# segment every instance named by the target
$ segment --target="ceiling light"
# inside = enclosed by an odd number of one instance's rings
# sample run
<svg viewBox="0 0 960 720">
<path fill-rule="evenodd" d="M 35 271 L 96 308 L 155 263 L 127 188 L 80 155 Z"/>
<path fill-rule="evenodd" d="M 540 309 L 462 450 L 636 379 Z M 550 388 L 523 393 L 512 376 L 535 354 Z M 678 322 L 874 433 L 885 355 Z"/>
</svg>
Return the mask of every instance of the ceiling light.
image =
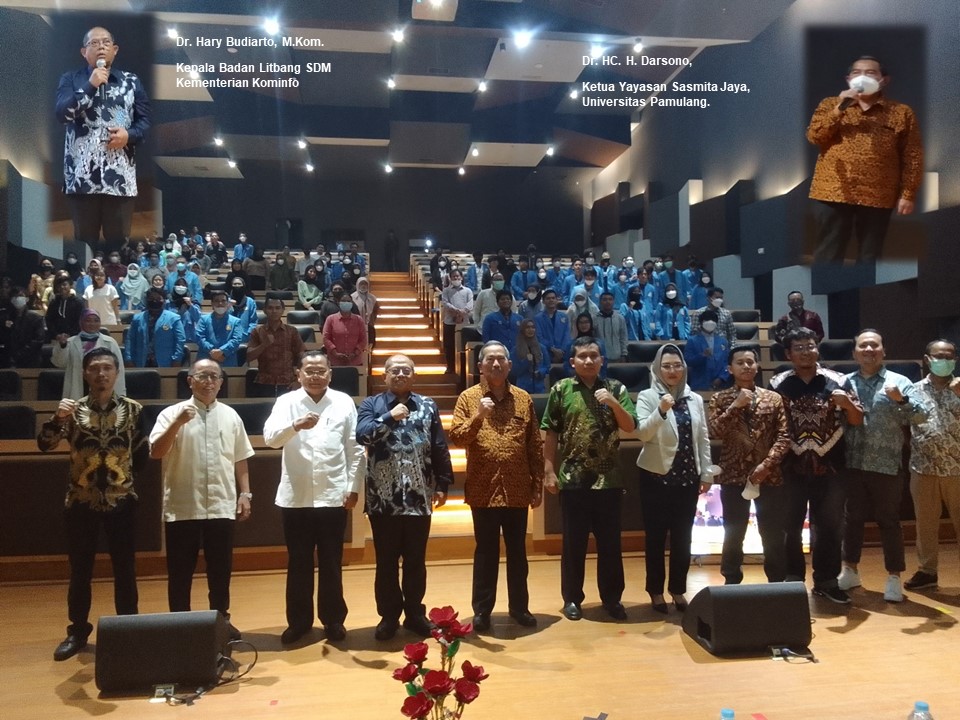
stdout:
<svg viewBox="0 0 960 720">
<path fill-rule="evenodd" d="M 479 149 L 475 147 L 471 150 L 471 154 L 474 158 L 475 157 L 479 156 Z"/>
<path fill-rule="evenodd" d="M 280 30 L 279 21 L 275 18 L 266 18 L 263 23 L 263 28 L 265 32 L 269 35 L 273 36 L 278 34 Z"/>
<path fill-rule="evenodd" d="M 601 45 L 597 44 L 593 44 L 590 49 L 590 56 L 592 59 L 596 59 L 600 57 L 603 53 L 604 49 Z"/>
<path fill-rule="evenodd" d="M 458 175 L 462 176 L 465 175 L 465 170 L 462 166 L 458 168 Z"/>
<path fill-rule="evenodd" d="M 554 154 L 554 148 L 552 145 L 547 147 L 546 154 L 548 156 L 553 156 Z"/>
<path fill-rule="evenodd" d="M 425 241 L 425 247 L 427 248 L 431 248 L 433 244 L 433 243 L 432 239 L 428 238 Z"/>
<path fill-rule="evenodd" d="M 231 159 L 229 160 L 228 161 L 228 166 L 231 168 L 236 168 L 237 165 L 236 162 Z"/>
<path fill-rule="evenodd" d="M 640 38 L 637 38 L 633 47 L 633 53 L 642 53 L 644 46 Z"/>
<path fill-rule="evenodd" d="M 404 40 L 404 31 L 402 28 L 398 28 L 393 30 L 391 34 L 393 41 L 397 43 L 402 43 Z"/>
<path fill-rule="evenodd" d="M 300 149 L 306 149 L 307 147 L 307 143 L 304 139 L 300 138 L 302 139 L 298 139 L 297 144 Z"/>
<path fill-rule="evenodd" d="M 532 31 L 526 30 L 522 30 L 514 32 L 514 42 L 517 48 L 521 49 L 525 48 L 530 44 L 533 35 Z"/>
<path fill-rule="evenodd" d="M 578 90 L 574 87 L 569 93 L 569 97 L 572 99 L 577 99 L 578 95 Z"/>
<path fill-rule="evenodd" d="M 313 172 L 315 168 L 313 164 L 310 163 L 306 163 L 305 168 L 308 172 Z"/>
<path fill-rule="evenodd" d="M 384 171 L 389 174 L 393 172 L 393 167 L 388 163 L 387 162 L 384 166 Z"/>
<path fill-rule="evenodd" d="M 487 89 L 487 84 L 485 81 L 481 80 L 478 85 L 478 91 L 481 92 L 485 92 Z"/>
<path fill-rule="evenodd" d="M 389 89 L 393 89 L 396 87 L 396 83 L 393 77 L 390 77 L 387 81 L 387 85 Z"/>
<path fill-rule="evenodd" d="M 169 27 L 166 32 L 168 38 L 175 39 L 179 37 L 179 33 L 175 27 Z"/>
<path fill-rule="evenodd" d="M 216 146 L 219 147 L 223 146 L 224 142 L 222 138 L 218 136 L 216 137 L 215 137 L 213 141 Z"/>
</svg>

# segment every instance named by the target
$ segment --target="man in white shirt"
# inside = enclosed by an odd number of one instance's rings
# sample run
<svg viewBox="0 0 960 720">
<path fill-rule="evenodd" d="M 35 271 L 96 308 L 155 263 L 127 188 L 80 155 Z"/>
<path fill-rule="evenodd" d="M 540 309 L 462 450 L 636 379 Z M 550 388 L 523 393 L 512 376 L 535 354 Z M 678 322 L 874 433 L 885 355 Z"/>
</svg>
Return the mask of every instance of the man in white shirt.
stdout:
<svg viewBox="0 0 960 720">
<path fill-rule="evenodd" d="M 456 330 L 457 326 L 465 323 L 469 318 L 474 305 L 473 293 L 462 284 L 462 275 L 459 270 L 451 270 L 448 274 L 449 286 L 443 289 L 441 296 L 441 301 L 443 312 L 443 327 L 442 338 L 446 362 L 446 370 L 447 374 L 455 372 L 455 350 Z"/>
<path fill-rule="evenodd" d="M 264 428 L 264 440 L 269 447 L 283 449 L 281 477 L 275 504 L 280 507 L 288 558 L 286 589 L 286 614 L 288 626 L 281 636 L 281 643 L 291 644 L 309 633 L 313 624 L 313 571 L 315 550 L 318 562 L 317 613 L 329 641 L 341 641 L 347 636 L 344 624 L 348 609 L 343 597 L 341 566 L 344 534 L 349 511 L 356 505 L 365 471 L 363 447 L 356 441 L 357 409 L 349 395 L 329 388 L 332 373 L 326 353 L 311 350 L 302 356 L 297 373 L 301 388 L 278 398 Z"/>
<path fill-rule="evenodd" d="M 254 452 L 239 415 L 231 408 L 216 401 L 223 381 L 222 368 L 213 360 L 200 360 L 193 365 L 188 376 L 192 398 L 162 410 L 149 437 L 152 458 L 163 459 L 163 499 L 168 577 L 168 601 L 171 612 L 190 611 L 192 581 L 200 548 L 204 551 L 210 608 L 217 610 L 229 620 L 230 588 L 235 521 L 250 519 L 252 498 L 247 460 Z M 231 639 L 239 639 L 240 632 L 230 624 Z"/>
</svg>

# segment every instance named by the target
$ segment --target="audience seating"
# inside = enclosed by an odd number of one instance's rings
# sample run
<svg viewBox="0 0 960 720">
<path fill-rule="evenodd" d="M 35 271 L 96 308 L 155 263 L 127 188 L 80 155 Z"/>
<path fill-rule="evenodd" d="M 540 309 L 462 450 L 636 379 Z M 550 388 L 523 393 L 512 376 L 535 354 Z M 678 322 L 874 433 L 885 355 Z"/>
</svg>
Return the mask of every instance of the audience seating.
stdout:
<svg viewBox="0 0 960 720">
<path fill-rule="evenodd" d="M 330 384 L 331 388 L 345 393 L 353 397 L 359 396 L 360 392 L 360 376 L 358 367 L 350 366 L 339 366 L 332 368 L 332 376 Z"/>
<path fill-rule="evenodd" d="M 314 327 L 303 325 L 290 325 L 296 329 L 304 343 L 316 343 L 315 331 Z"/>
<path fill-rule="evenodd" d="M 37 382 L 37 400 L 42 401 L 53 400 L 58 401 L 63 398 L 63 389 L 65 373 L 64 369 L 44 369 L 39 372 Z"/>
<path fill-rule="evenodd" d="M 819 347 L 820 359 L 824 361 L 852 361 L 852 354 L 855 344 L 854 339 L 825 339 L 820 342 Z"/>
<path fill-rule="evenodd" d="M 733 322 L 753 323 L 757 323 L 761 321 L 761 315 L 759 310 L 753 309 L 749 310 L 730 310 Z"/>
<path fill-rule="evenodd" d="M 734 327 L 738 341 L 746 341 L 758 339 L 759 334 L 759 326 L 754 323 L 743 323 L 735 322 Z"/>
<path fill-rule="evenodd" d="M 137 311 L 125 310 L 121 310 L 119 316 L 120 324 L 125 325 L 130 325 L 134 316 L 137 314 Z"/>
<path fill-rule="evenodd" d="M 651 372 L 648 364 L 634 363 L 628 362 L 626 363 L 609 363 L 607 367 L 607 373 L 609 378 L 615 379 L 622 383 L 631 393 L 637 393 L 650 387 Z"/>
<path fill-rule="evenodd" d="M 257 400 L 259 401 L 236 403 L 230 405 L 239 415 L 244 425 L 245 430 L 248 435 L 262 435 L 265 423 L 271 412 L 274 404 L 272 399 Z"/>
<path fill-rule="evenodd" d="M 292 325 L 308 325 L 319 326 L 320 314 L 315 310 L 291 310 L 286 313 L 285 321 Z"/>
<path fill-rule="evenodd" d="M 161 399 L 161 382 L 160 375 L 154 368 L 133 368 L 125 370 L 125 380 L 128 397 L 138 400 Z"/>
<path fill-rule="evenodd" d="M 18 401 L 22 400 L 22 381 L 18 372 L 14 369 L 4 369 L 0 371 L 0 401 Z"/>
<path fill-rule="evenodd" d="M 36 438 L 36 411 L 28 405 L 5 405 L 0 407 L 0 439 L 23 439 L 27 440 Z"/>
<path fill-rule="evenodd" d="M 276 391 L 274 385 L 264 385 L 254 382 L 258 373 L 258 368 L 249 368 L 245 374 L 245 396 L 248 398 L 274 398 Z"/>
</svg>

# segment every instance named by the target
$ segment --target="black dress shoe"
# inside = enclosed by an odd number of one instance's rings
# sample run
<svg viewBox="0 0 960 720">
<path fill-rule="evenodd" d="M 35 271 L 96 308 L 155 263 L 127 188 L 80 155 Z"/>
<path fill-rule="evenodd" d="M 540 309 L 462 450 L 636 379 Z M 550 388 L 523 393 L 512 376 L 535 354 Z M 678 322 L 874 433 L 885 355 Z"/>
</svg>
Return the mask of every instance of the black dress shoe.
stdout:
<svg viewBox="0 0 960 720">
<path fill-rule="evenodd" d="M 672 595 L 674 607 L 680 612 L 684 612 L 688 606 L 688 602 L 682 594 L 677 595 Z"/>
<path fill-rule="evenodd" d="M 533 627 L 537 625 L 537 618 L 528 611 L 510 611 L 509 615 L 520 625 L 524 627 Z"/>
<path fill-rule="evenodd" d="M 303 628 L 291 626 L 283 631 L 280 638 L 282 644 L 291 644 L 299 640 L 311 631 L 312 627 L 307 627 Z"/>
<path fill-rule="evenodd" d="M 582 614 L 580 606 L 576 603 L 572 602 L 567 602 L 564 606 L 562 610 L 563 615 L 568 619 L 572 621 L 576 621 L 582 619 Z"/>
<path fill-rule="evenodd" d="M 654 596 L 651 594 L 651 605 L 654 611 L 663 614 L 668 614 L 668 607 L 665 601 L 661 598 L 659 602 L 654 600 Z"/>
<path fill-rule="evenodd" d="M 618 602 L 614 604 L 604 604 L 604 608 L 610 617 L 616 620 L 627 620 L 627 613 L 622 603 Z"/>
<path fill-rule="evenodd" d="M 472 623 L 474 630 L 477 632 L 484 632 L 489 630 L 491 625 L 490 616 L 489 614 L 478 614 L 473 617 Z"/>
<path fill-rule="evenodd" d="M 421 615 L 420 616 L 406 617 L 403 622 L 403 627 L 412 632 L 424 638 L 429 637 L 435 627 L 425 616 Z"/>
<path fill-rule="evenodd" d="M 87 642 L 86 638 L 82 638 L 74 635 L 68 635 L 57 647 L 54 652 L 54 661 L 64 661 L 77 654 L 79 651 L 87 646 Z"/>
<path fill-rule="evenodd" d="M 346 630 L 344 624 L 332 624 L 323 626 L 327 640 L 333 642 L 338 642 L 344 640 L 346 637 Z"/>
<path fill-rule="evenodd" d="M 374 635 L 376 640 L 381 641 L 389 640 L 394 637 L 399 627 L 399 623 L 395 620 L 382 619 L 376 628 Z"/>
</svg>

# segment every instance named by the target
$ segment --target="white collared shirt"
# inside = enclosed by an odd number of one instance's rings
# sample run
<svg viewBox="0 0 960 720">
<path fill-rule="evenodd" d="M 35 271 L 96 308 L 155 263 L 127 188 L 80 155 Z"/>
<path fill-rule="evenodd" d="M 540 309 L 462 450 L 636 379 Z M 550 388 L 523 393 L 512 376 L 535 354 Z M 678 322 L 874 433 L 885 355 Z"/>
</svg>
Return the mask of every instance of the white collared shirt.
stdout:
<svg viewBox="0 0 960 720">
<path fill-rule="evenodd" d="M 276 496 L 276 505 L 285 508 L 308 507 L 341 507 L 348 493 L 359 493 L 365 471 L 364 449 L 356 440 L 357 409 L 351 397 L 344 393 L 328 388 L 319 402 L 314 402 L 303 388 L 278 397 L 264 428 L 264 441 L 272 448 L 283 448 L 281 477 Z M 321 418 L 313 428 L 298 431 L 293 428 L 294 421 L 310 412 L 318 414 Z"/>
<path fill-rule="evenodd" d="M 217 401 L 207 407 L 193 397 L 161 411 L 148 439 L 152 446 L 172 424 L 186 406 L 191 405 L 197 409 L 197 415 L 180 428 L 173 445 L 163 459 L 163 514 L 165 522 L 213 519 L 236 519 L 237 499 L 235 464 L 252 456 L 254 452 L 241 420 L 235 410 Z"/>
</svg>

